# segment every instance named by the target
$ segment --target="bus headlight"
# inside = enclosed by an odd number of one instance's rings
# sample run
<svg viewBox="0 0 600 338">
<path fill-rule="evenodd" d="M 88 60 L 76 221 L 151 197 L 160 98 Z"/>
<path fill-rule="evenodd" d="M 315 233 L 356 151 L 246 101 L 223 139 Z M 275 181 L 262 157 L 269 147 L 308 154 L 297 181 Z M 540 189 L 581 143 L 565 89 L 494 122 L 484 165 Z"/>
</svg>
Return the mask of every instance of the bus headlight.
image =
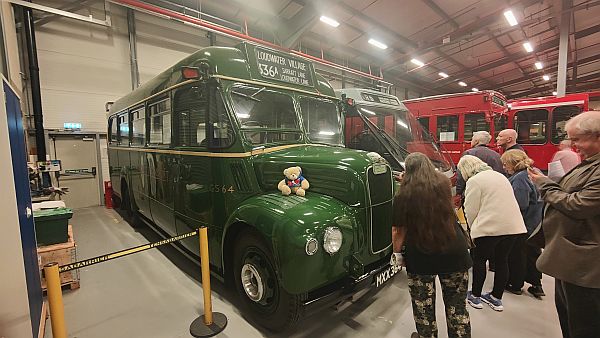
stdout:
<svg viewBox="0 0 600 338">
<path fill-rule="evenodd" d="M 325 229 L 323 247 L 325 251 L 331 255 L 339 251 L 340 247 L 341 248 L 343 236 L 341 231 L 336 227 L 329 227 Z"/>
</svg>

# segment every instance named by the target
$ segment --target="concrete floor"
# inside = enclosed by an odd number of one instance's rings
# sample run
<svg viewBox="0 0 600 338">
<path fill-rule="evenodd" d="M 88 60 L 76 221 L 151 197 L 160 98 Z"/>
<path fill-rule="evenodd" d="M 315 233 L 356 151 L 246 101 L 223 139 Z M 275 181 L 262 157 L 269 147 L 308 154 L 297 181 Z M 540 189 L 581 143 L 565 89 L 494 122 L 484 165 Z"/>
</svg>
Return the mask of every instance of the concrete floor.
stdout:
<svg viewBox="0 0 600 338">
<path fill-rule="evenodd" d="M 191 337 L 188 326 L 202 311 L 202 290 L 199 281 L 199 266 L 188 260 L 176 250 L 168 246 L 160 250 L 155 249 L 81 269 L 81 288 L 64 294 L 65 314 L 69 337 L 89 338 L 122 337 L 157 337 L 164 338 Z M 234 294 L 213 278 L 213 310 L 226 314 L 229 321 L 227 329 L 216 337 L 295 337 L 409 337 L 415 328 L 413 320 L 405 273 L 401 272 L 378 293 L 365 295 L 352 304 L 347 304 L 336 310 L 328 309 L 305 320 L 296 332 L 284 334 L 272 334 L 254 326 L 237 310 Z M 473 337 L 499 338 L 510 337 L 561 337 L 554 305 L 554 280 L 545 275 L 543 282 L 547 295 L 542 301 L 525 294 L 520 296 L 504 294 L 505 312 L 498 313 L 486 306 L 481 310 L 470 309 Z M 145 227 L 136 233 L 116 212 L 100 207 L 76 209 L 72 221 L 79 260 L 157 240 L 158 236 Z M 440 337 L 447 337 L 441 297 L 437 297 L 437 312 Z M 489 274 L 484 290 L 489 290 L 493 276 Z M 45 337 L 52 337 L 50 325 L 48 321 Z"/>
</svg>

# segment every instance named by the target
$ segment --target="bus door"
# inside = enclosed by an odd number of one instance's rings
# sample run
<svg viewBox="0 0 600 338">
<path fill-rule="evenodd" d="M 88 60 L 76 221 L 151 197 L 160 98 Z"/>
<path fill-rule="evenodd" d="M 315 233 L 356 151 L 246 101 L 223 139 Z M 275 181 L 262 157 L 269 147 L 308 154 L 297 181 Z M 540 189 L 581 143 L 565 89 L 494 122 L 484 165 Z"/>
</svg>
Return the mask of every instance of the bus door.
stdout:
<svg viewBox="0 0 600 338">
<path fill-rule="evenodd" d="M 218 182 L 218 173 L 212 173 L 213 162 L 220 159 L 211 157 L 208 145 L 207 130 L 207 95 L 201 84 L 197 83 L 178 88 L 173 95 L 174 130 L 176 142 L 175 149 L 180 151 L 177 160 L 175 187 L 176 192 L 174 217 L 178 235 L 186 233 L 203 226 L 209 226 L 212 222 L 212 209 L 213 205 L 212 194 Z M 182 241 L 184 246 L 193 252 L 198 253 L 198 242 L 196 237 Z"/>
<path fill-rule="evenodd" d="M 172 125 L 171 100 L 169 96 L 162 96 L 148 102 L 149 120 L 149 138 L 148 142 L 149 146 L 153 151 L 146 152 L 146 157 L 149 180 L 147 187 L 149 199 L 150 210 L 153 222 L 170 235 L 175 235 L 176 231 L 174 217 L 175 173 L 177 161 L 177 156 L 171 151 L 172 135 Z"/>
</svg>

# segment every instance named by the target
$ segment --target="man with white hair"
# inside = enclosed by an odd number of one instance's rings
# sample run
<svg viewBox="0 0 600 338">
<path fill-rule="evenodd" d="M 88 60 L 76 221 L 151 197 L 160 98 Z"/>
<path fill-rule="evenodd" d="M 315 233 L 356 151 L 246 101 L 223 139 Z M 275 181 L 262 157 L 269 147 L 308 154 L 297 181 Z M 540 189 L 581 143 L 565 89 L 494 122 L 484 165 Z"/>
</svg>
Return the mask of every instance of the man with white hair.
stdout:
<svg viewBox="0 0 600 338">
<path fill-rule="evenodd" d="M 567 173 L 581 162 L 581 159 L 578 154 L 573 151 L 572 146 L 571 140 L 566 139 L 561 141 L 559 145 L 559 150 L 554 155 L 551 162 L 561 161 L 560 162 L 565 173 Z"/>
<path fill-rule="evenodd" d="M 545 248 L 536 264 L 540 272 L 555 277 L 555 301 L 563 336 L 572 338 L 597 337 L 600 332 L 600 174 L 600 111 L 588 111 L 580 114 L 570 119 L 565 126 L 567 134 L 583 161 L 564 176 L 559 183 L 553 181 L 538 171 L 529 170 L 529 176 L 539 188 L 546 205 L 542 226 L 545 238 Z"/>
<path fill-rule="evenodd" d="M 517 132 L 513 129 L 505 129 L 500 131 L 496 139 L 497 145 L 501 147 L 505 151 L 515 149 L 524 151 L 523 147 L 517 143 Z"/>
<path fill-rule="evenodd" d="M 500 156 L 497 152 L 490 149 L 488 145 L 492 138 L 488 131 L 474 131 L 471 140 L 471 146 L 472 148 L 465 151 L 462 156 L 467 155 L 471 155 L 477 157 L 486 163 L 494 170 L 503 174 L 505 173 L 503 167 Z M 456 192 L 457 195 L 462 195 L 465 188 L 465 182 L 461 175 L 457 175 Z"/>
</svg>

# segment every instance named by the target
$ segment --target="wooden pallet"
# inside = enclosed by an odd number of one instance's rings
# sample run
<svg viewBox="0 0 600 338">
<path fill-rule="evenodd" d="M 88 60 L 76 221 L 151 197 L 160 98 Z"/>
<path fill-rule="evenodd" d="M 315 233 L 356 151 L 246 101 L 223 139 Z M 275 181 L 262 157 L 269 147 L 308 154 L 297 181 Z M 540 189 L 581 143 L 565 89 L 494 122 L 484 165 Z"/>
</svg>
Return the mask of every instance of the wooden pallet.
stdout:
<svg viewBox="0 0 600 338">
<path fill-rule="evenodd" d="M 46 263 L 56 262 L 60 265 L 65 265 L 76 261 L 76 244 L 73 235 L 72 226 L 68 225 L 68 242 L 38 247 L 39 263 L 41 270 Z M 76 270 L 65 272 L 60 274 L 61 285 L 63 289 L 67 288 L 72 290 L 80 288 L 79 277 L 79 271 Z M 42 277 L 42 290 L 46 292 L 46 283 L 45 278 Z"/>
</svg>

